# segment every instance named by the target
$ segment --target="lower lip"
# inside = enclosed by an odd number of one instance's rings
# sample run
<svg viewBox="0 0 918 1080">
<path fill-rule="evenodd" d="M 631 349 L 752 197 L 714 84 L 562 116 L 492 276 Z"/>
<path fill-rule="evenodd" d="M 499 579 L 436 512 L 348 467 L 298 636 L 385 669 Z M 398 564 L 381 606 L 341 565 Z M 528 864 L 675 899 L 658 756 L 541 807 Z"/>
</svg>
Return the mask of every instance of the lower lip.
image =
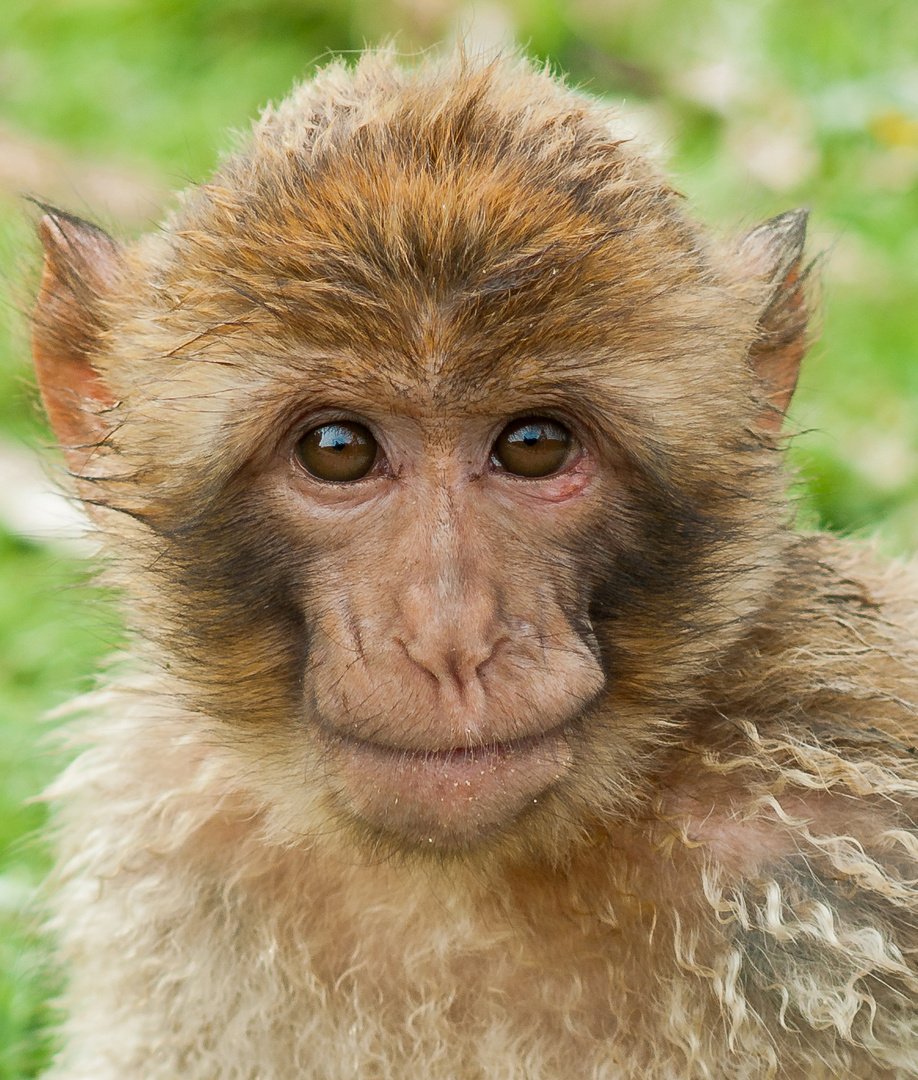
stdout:
<svg viewBox="0 0 918 1080">
<path fill-rule="evenodd" d="M 560 728 L 538 736 L 470 748 L 423 752 L 402 750 L 348 738 L 335 741 L 330 759 L 332 783 L 353 814 L 378 829 L 418 844 L 440 848 L 467 847 L 495 833 L 533 806 L 569 771 L 572 757 L 567 734 Z"/>
</svg>

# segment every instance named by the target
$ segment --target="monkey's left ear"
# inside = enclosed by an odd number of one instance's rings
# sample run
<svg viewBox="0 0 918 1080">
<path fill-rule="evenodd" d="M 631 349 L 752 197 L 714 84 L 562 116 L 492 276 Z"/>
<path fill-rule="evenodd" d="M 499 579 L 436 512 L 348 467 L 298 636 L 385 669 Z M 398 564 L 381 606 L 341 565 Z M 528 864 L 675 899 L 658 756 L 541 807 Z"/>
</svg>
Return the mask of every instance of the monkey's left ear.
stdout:
<svg viewBox="0 0 918 1080">
<path fill-rule="evenodd" d="M 753 269 L 755 276 L 768 282 L 765 301 L 757 324 L 756 335 L 749 353 L 749 361 L 761 383 L 763 407 L 759 418 L 760 426 L 776 433 L 780 428 L 795 388 L 801 362 L 807 347 L 807 310 L 803 287 L 807 271 L 802 265 L 808 211 L 795 210 L 771 219 L 747 234 L 741 243 L 740 255 Z"/>
<path fill-rule="evenodd" d="M 44 251 L 44 262 L 38 297 L 32 319 L 32 352 L 43 403 L 56 436 L 73 472 L 82 472 L 92 452 L 103 440 L 108 431 L 103 415 L 115 398 L 91 362 L 106 326 L 101 304 L 122 272 L 121 247 L 102 230 L 88 222 L 47 205 L 39 204 L 45 213 L 37 227 Z"/>
</svg>

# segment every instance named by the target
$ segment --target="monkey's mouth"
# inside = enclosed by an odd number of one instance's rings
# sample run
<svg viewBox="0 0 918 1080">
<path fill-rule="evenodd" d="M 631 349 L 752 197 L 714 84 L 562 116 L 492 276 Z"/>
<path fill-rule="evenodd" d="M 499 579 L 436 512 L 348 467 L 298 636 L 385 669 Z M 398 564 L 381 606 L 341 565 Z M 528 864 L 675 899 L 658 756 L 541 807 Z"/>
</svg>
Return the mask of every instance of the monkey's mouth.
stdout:
<svg viewBox="0 0 918 1080">
<path fill-rule="evenodd" d="M 567 774 L 573 759 L 567 726 L 561 726 L 543 733 L 514 740 L 486 742 L 475 746 L 433 750 L 407 750 L 350 737 L 333 737 L 330 758 L 333 786 L 353 814 L 375 827 L 417 843 L 441 848 L 466 847 L 501 829 L 535 804 Z"/>
</svg>

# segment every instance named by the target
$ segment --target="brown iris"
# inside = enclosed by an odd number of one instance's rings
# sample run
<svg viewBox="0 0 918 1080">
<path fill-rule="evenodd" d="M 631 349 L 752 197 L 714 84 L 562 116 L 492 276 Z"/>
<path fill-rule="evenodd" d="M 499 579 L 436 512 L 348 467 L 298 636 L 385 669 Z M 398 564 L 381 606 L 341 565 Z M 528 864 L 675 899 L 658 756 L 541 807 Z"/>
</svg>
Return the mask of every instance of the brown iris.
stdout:
<svg viewBox="0 0 918 1080">
<path fill-rule="evenodd" d="M 549 476 L 563 467 L 569 459 L 572 443 L 571 433 L 560 423 L 545 417 L 527 417 L 512 422 L 506 426 L 497 439 L 492 450 L 492 461 L 508 472 L 521 477 L 534 478 Z"/>
<path fill-rule="evenodd" d="M 310 430 L 300 440 L 296 448 L 297 457 L 308 472 L 319 479 L 332 482 L 351 482 L 367 476 L 377 458 L 377 443 L 370 431 L 361 424 L 347 421 L 338 421 L 324 424 Z"/>
</svg>

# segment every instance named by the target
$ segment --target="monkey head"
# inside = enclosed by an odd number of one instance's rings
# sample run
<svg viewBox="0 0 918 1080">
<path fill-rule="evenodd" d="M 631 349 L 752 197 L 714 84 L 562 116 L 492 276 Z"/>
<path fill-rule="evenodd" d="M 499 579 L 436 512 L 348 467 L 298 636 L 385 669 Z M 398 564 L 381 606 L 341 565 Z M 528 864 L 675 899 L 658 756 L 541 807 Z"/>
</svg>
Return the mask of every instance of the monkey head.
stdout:
<svg viewBox="0 0 918 1080">
<path fill-rule="evenodd" d="M 618 116 L 516 58 L 474 62 L 460 56 L 402 71 L 387 54 L 371 54 L 351 72 L 336 63 L 260 119 L 249 142 L 206 183 L 189 191 L 161 231 L 124 247 L 90 224 L 48 207 L 40 227 L 46 261 L 34 323 L 34 350 L 43 399 L 81 495 L 106 535 L 145 663 L 169 674 L 160 683 L 248 762 L 268 808 L 297 836 L 342 822 L 358 839 L 441 854 L 511 843 L 563 846 L 610 817 L 635 812 L 685 713 L 703 699 L 707 671 L 725 663 L 746 622 L 767 600 L 787 518 L 774 446 L 806 338 L 800 267 L 805 215 L 782 215 L 732 244 L 717 244 L 686 216 L 682 198 L 627 139 Z"/>
</svg>

